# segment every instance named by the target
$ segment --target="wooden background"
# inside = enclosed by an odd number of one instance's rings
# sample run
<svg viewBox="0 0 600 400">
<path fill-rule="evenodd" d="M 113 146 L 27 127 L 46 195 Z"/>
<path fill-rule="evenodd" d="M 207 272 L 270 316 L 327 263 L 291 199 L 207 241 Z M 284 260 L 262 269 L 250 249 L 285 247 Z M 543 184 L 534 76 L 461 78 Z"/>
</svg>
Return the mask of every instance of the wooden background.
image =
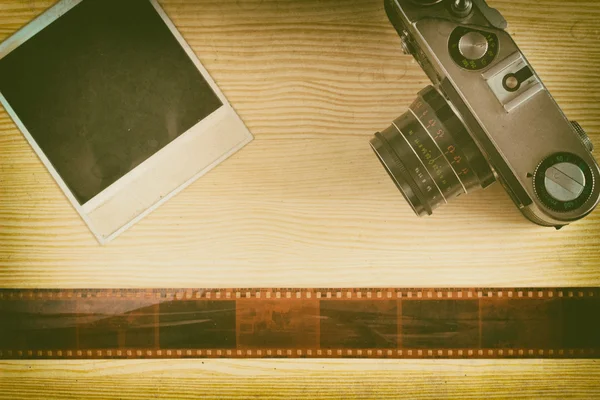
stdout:
<svg viewBox="0 0 600 400">
<path fill-rule="evenodd" d="M 428 80 L 414 61 L 400 52 L 400 40 L 387 20 L 381 0 L 161 0 L 163 6 L 256 137 L 256 141 L 106 247 L 99 246 L 3 109 L 0 113 L 0 287 L 261 287 L 418 286 L 600 286 L 600 211 L 562 231 L 536 227 L 524 219 L 499 185 L 462 198 L 429 218 L 417 220 L 368 147 L 370 136 L 401 114 Z M 35 362 L 0 362 L 0 398 L 59 397 L 162 397 L 247 398 L 251 396 L 337 398 L 431 397 L 435 398 L 572 397 L 600 397 L 600 363 L 593 361 L 351 361 L 172 361 Z M 600 148 L 600 3 L 596 1 L 532 0 L 490 0 L 508 19 L 511 32 L 570 119 L 578 120 Z M 4 39 L 53 4 L 53 0 L 0 0 L 0 39 Z"/>
</svg>

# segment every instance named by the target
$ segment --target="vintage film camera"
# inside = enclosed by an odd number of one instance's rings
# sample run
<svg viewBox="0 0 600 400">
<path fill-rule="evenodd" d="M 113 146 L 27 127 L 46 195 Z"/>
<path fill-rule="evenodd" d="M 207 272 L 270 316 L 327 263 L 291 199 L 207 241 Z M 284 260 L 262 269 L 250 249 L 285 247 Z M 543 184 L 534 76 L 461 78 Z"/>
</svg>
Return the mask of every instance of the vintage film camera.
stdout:
<svg viewBox="0 0 600 400">
<path fill-rule="evenodd" d="M 434 84 L 421 91 L 409 110 L 371 140 L 371 144 L 386 169 L 418 216 L 432 215 L 433 210 L 459 196 L 500 181 L 514 202 L 525 216 L 536 224 L 559 228 L 584 217 L 593 211 L 600 199 L 600 168 L 592 155 L 593 145 L 579 124 L 569 121 L 508 33 L 506 21 L 498 11 L 489 7 L 484 0 L 384 0 L 388 16 L 401 37 L 404 52 L 413 55 Z"/>
</svg>

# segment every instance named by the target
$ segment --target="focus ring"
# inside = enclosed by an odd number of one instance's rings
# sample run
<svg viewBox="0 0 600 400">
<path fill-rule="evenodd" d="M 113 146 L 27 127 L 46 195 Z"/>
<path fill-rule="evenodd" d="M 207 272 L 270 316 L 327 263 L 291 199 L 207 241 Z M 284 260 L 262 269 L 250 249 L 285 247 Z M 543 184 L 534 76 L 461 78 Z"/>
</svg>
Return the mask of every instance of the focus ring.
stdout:
<svg viewBox="0 0 600 400">
<path fill-rule="evenodd" d="M 493 179 L 493 174 L 489 165 L 460 119 L 456 116 L 444 97 L 431 86 L 419 93 L 419 97 L 410 107 L 409 111 L 396 119 L 392 125 L 385 130 L 376 134 L 371 141 L 371 145 L 389 174 L 392 178 L 417 215 L 422 216 L 433 213 L 436 208 L 468 192 L 488 185 Z"/>
<path fill-rule="evenodd" d="M 374 150 L 378 155 L 384 166 L 398 187 L 417 215 L 421 216 L 425 214 L 432 215 L 433 211 L 427 200 L 419 188 L 410 176 L 407 169 L 382 133 L 379 132 L 374 135 L 379 142 L 372 141 L 371 143 Z M 403 184 L 408 185 L 412 193 L 407 191 Z M 411 194 L 415 196 L 419 203 L 415 202 L 412 198 Z M 387 160 L 383 152 L 389 156 L 390 160 Z M 394 170 L 396 170 L 401 174 L 398 177 Z M 424 213 L 420 211 L 421 207 L 424 211 Z M 394 165 L 389 165 L 391 161 Z M 399 179 L 402 176 L 402 180 Z"/>
</svg>

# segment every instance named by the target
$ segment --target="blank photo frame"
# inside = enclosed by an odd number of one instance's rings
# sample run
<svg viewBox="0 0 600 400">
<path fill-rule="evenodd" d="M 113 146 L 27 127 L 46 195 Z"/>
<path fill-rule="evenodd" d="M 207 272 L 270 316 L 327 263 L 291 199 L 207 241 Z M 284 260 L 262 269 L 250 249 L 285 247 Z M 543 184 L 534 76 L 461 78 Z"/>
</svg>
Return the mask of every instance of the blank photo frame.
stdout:
<svg viewBox="0 0 600 400">
<path fill-rule="evenodd" d="M 62 0 L 0 45 L 0 101 L 58 184 L 100 243 L 107 243 L 180 191 L 251 141 L 253 137 L 189 46 L 155 0 Z"/>
</svg>

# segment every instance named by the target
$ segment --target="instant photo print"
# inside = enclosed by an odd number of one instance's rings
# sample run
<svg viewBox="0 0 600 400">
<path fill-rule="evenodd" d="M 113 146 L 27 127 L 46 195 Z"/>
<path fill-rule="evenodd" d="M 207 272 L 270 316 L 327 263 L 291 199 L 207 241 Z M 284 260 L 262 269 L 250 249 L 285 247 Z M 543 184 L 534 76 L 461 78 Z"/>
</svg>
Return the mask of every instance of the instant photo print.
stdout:
<svg viewBox="0 0 600 400">
<path fill-rule="evenodd" d="M 0 45 L 0 101 L 80 215 L 101 243 L 107 243 L 252 140 L 251 134 L 191 49 L 155 0 L 62 0 Z"/>
</svg>

